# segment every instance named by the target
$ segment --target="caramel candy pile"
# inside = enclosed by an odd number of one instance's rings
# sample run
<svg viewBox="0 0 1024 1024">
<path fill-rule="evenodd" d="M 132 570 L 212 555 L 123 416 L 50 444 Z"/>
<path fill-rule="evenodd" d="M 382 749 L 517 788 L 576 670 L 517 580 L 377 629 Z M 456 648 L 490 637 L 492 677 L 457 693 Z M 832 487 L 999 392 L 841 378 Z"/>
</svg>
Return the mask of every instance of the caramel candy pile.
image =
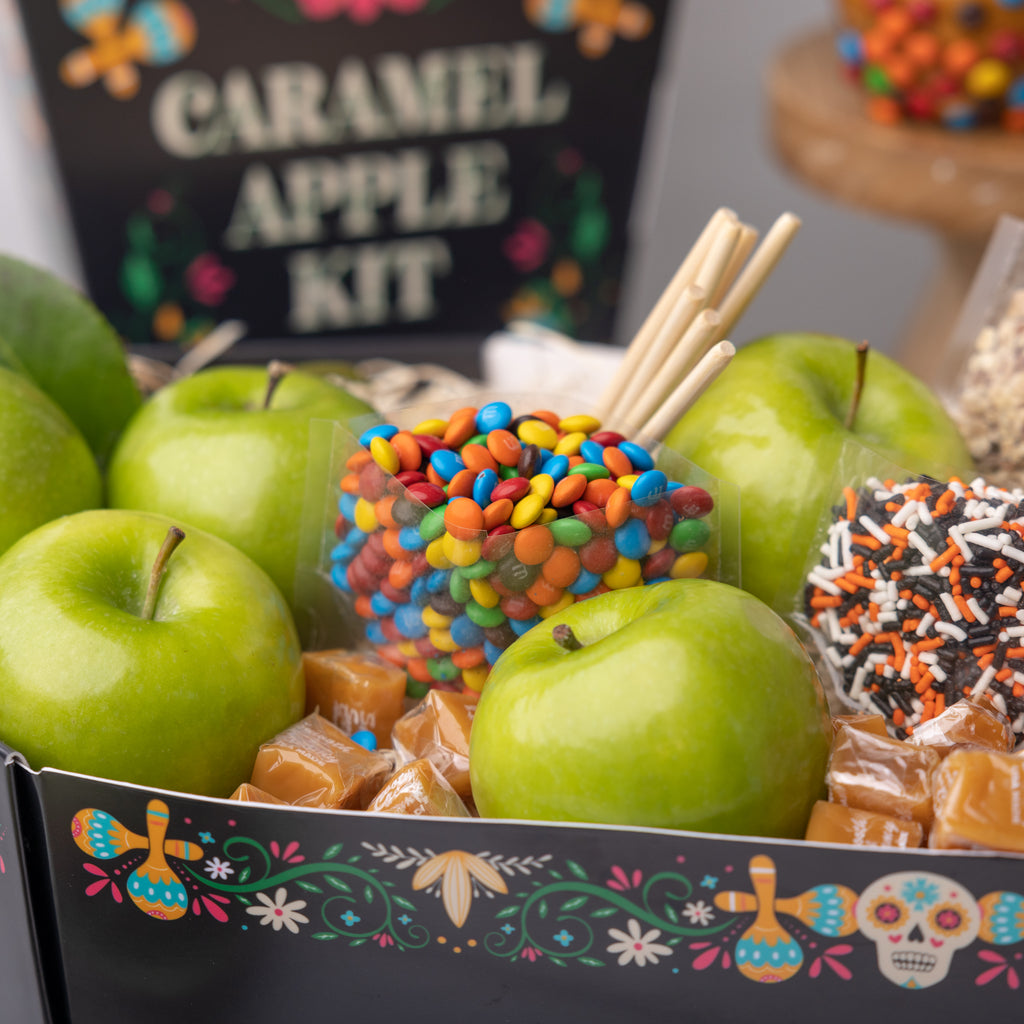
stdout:
<svg viewBox="0 0 1024 1024">
<path fill-rule="evenodd" d="M 1024 758 L 1012 753 L 1016 738 L 1007 716 L 986 698 L 961 700 L 922 726 L 906 741 L 889 736 L 881 713 L 834 717 L 833 745 L 827 774 L 828 800 L 815 804 L 805 835 L 806 840 L 874 846 L 1024 851 L 1024 828 L 1019 797 L 1024 779 Z"/>
<path fill-rule="evenodd" d="M 473 813 L 469 776 L 469 736 L 477 695 L 432 689 L 418 704 L 405 697 L 405 672 L 371 652 L 331 650 L 304 653 L 307 676 L 307 716 L 260 746 L 249 782 L 237 788 L 231 799 L 309 807 L 469 818 Z"/>
</svg>

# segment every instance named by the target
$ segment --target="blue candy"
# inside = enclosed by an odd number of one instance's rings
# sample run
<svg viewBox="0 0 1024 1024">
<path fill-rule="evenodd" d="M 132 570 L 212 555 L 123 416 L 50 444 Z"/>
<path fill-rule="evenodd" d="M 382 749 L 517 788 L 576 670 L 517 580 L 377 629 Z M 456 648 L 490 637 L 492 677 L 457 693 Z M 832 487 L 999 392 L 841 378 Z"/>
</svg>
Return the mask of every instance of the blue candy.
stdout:
<svg viewBox="0 0 1024 1024">
<path fill-rule="evenodd" d="M 588 439 L 581 443 L 579 453 L 583 458 L 587 462 L 593 463 L 599 466 L 603 465 L 603 458 L 604 446 L 594 441 Z"/>
<path fill-rule="evenodd" d="M 378 620 L 371 620 L 366 623 L 365 633 L 366 637 L 372 644 L 380 646 L 386 645 L 388 641 Z"/>
<path fill-rule="evenodd" d="M 475 421 L 478 432 L 485 433 L 495 429 L 506 429 L 511 422 L 513 417 L 512 409 L 506 402 L 496 401 L 484 405 L 478 410 Z"/>
<path fill-rule="evenodd" d="M 381 424 L 367 429 L 359 438 L 360 444 L 365 447 L 369 446 L 372 439 L 376 437 L 382 437 L 389 440 L 400 430 L 397 426 L 389 424 Z"/>
<path fill-rule="evenodd" d="M 479 472 L 474 482 L 472 493 L 473 500 L 482 508 L 486 507 L 491 501 L 491 493 L 500 481 L 498 474 L 493 469 L 486 468 Z"/>
<path fill-rule="evenodd" d="M 450 583 L 451 569 L 435 569 L 429 575 L 424 578 L 426 589 L 432 594 L 436 594 L 449 591 Z"/>
<path fill-rule="evenodd" d="M 440 477 L 446 481 L 450 481 L 458 472 L 466 468 L 464 462 L 456 452 L 446 449 L 439 449 L 430 455 L 430 465 Z"/>
<path fill-rule="evenodd" d="M 424 607 L 429 604 L 432 594 L 429 588 L 427 579 L 423 577 L 417 577 L 410 586 L 410 601 L 418 607 Z"/>
<path fill-rule="evenodd" d="M 350 493 L 343 493 L 339 499 L 338 504 L 339 512 L 348 522 L 353 522 L 355 517 L 355 509 L 359 499 L 358 495 Z"/>
<path fill-rule="evenodd" d="M 377 740 L 375 735 L 372 731 L 366 730 L 359 730 L 351 734 L 351 739 L 361 746 L 370 751 L 375 751 L 377 748 Z"/>
<path fill-rule="evenodd" d="M 395 603 L 383 595 L 380 591 L 376 591 L 372 596 L 370 600 L 370 606 L 373 613 L 379 617 L 385 617 L 393 613 L 396 607 Z"/>
<path fill-rule="evenodd" d="M 352 589 L 348 581 L 346 569 L 343 565 L 335 564 L 331 570 L 330 577 L 333 584 L 340 590 L 345 593 L 351 593 Z"/>
<path fill-rule="evenodd" d="M 575 595 L 581 595 L 590 593 L 601 581 L 601 575 L 589 571 L 581 567 L 579 574 L 574 582 L 567 586 L 566 590 Z"/>
<path fill-rule="evenodd" d="M 493 666 L 503 652 L 503 649 L 492 643 L 491 641 L 485 640 L 483 646 L 486 661 Z"/>
<path fill-rule="evenodd" d="M 398 543 L 405 551 L 417 551 L 427 547 L 427 542 L 421 535 L 418 527 L 412 526 L 407 526 L 400 529 L 398 537 Z"/>
<path fill-rule="evenodd" d="M 518 636 L 523 635 L 536 625 L 543 621 L 540 616 L 534 616 L 531 618 L 524 620 L 509 619 L 508 624 L 514 633 Z"/>
<path fill-rule="evenodd" d="M 544 463 L 543 470 L 549 476 L 557 483 L 567 475 L 570 465 L 568 456 L 559 454 L 560 455 L 553 455 Z"/>
<path fill-rule="evenodd" d="M 631 489 L 631 498 L 634 503 L 641 506 L 647 506 L 655 504 L 667 491 L 667 475 L 660 470 L 652 469 L 643 472 L 637 477 Z"/>
<path fill-rule="evenodd" d="M 615 547 L 623 557 L 639 560 L 646 555 L 650 547 L 650 536 L 645 522 L 640 519 L 632 518 L 614 531 Z"/>
<path fill-rule="evenodd" d="M 429 628 L 423 621 L 421 609 L 417 604 L 399 605 L 394 614 L 394 623 L 399 632 L 407 639 L 419 639 L 427 636 Z"/>
<path fill-rule="evenodd" d="M 654 468 L 654 461 L 651 455 L 642 447 L 634 442 L 626 441 L 622 441 L 618 446 L 619 450 L 623 452 L 629 459 L 634 469 L 638 474 Z"/>
<path fill-rule="evenodd" d="M 462 648 L 470 648 L 478 646 L 484 642 L 485 636 L 483 629 L 475 623 L 465 613 L 454 617 L 449 627 L 452 640 Z"/>
</svg>

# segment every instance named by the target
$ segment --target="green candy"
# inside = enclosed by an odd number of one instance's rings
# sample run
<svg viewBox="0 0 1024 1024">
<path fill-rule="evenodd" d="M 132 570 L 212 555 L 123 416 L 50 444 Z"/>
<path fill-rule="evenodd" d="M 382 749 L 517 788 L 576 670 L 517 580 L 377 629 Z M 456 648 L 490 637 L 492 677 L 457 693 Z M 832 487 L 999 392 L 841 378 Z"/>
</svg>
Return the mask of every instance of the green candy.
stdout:
<svg viewBox="0 0 1024 1024">
<path fill-rule="evenodd" d="M 588 481 L 610 477 L 610 470 L 606 466 L 588 462 L 583 462 L 569 469 L 567 475 L 571 475 L 575 474 L 584 476 Z"/>
<path fill-rule="evenodd" d="M 419 700 L 426 696 L 430 689 L 430 684 L 416 680 L 411 676 L 407 675 L 406 684 L 406 696 L 412 699 Z"/>
<path fill-rule="evenodd" d="M 506 621 L 506 616 L 499 606 L 488 608 L 471 599 L 465 604 L 465 612 L 471 621 L 482 628 L 498 626 Z"/>
<path fill-rule="evenodd" d="M 455 568 L 451 570 L 449 581 L 449 592 L 452 598 L 457 602 L 461 604 L 465 604 L 471 600 L 472 596 L 468 580 L 465 574 L 465 568 Z"/>
<path fill-rule="evenodd" d="M 576 517 L 567 517 L 562 519 L 553 520 L 548 527 L 556 543 L 561 546 L 578 547 L 590 540 L 592 536 L 592 531 L 586 523 Z"/>
<path fill-rule="evenodd" d="M 433 679 L 438 682 L 451 682 L 460 675 L 461 670 L 453 664 L 450 654 L 437 658 L 433 658 L 427 659 L 426 663 L 428 671 Z"/>
<path fill-rule="evenodd" d="M 668 540 L 670 546 L 675 550 L 682 553 L 698 550 L 706 543 L 710 535 L 710 528 L 703 519 L 685 519 L 679 521 L 671 530 Z"/>
<path fill-rule="evenodd" d="M 420 522 L 419 531 L 422 540 L 429 542 L 437 538 L 445 531 L 444 516 L 445 505 L 440 505 L 428 511 Z"/>
<path fill-rule="evenodd" d="M 480 559 L 471 565 L 460 567 L 459 571 L 465 579 L 476 579 L 488 576 L 495 569 L 495 563 L 484 559 Z"/>
</svg>

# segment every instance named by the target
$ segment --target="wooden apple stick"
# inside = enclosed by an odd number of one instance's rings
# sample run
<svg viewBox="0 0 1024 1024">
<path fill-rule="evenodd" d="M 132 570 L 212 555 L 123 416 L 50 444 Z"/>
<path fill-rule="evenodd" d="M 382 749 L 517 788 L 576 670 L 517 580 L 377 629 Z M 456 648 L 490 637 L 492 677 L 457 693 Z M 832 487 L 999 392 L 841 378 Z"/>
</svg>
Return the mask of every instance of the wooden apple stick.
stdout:
<svg viewBox="0 0 1024 1024">
<path fill-rule="evenodd" d="M 759 238 L 759 231 L 749 224 L 740 223 L 740 236 L 733 251 L 730 263 L 727 267 L 719 286 L 712 295 L 709 302 L 710 307 L 717 310 L 721 305 L 744 265 L 754 250 Z"/>
<path fill-rule="evenodd" d="M 801 226 L 801 219 L 794 214 L 786 212 L 777 219 L 760 244 L 718 308 L 722 318 L 717 341 L 729 334 L 774 268 Z"/>
<path fill-rule="evenodd" d="M 176 376 L 186 376 L 192 374 L 225 353 L 246 335 L 248 328 L 245 322 L 235 319 L 221 322 L 184 354 L 174 366 Z"/>
<path fill-rule="evenodd" d="M 714 345 L 701 359 L 694 368 L 680 383 L 641 428 L 640 434 L 650 440 L 660 442 L 702 393 L 725 368 L 735 354 L 735 347 L 726 339 Z"/>
<path fill-rule="evenodd" d="M 638 425 L 647 422 L 683 379 L 691 371 L 712 345 L 722 317 L 713 309 L 705 309 L 700 312 L 680 339 L 663 366 L 662 370 L 651 379 L 634 404 L 631 413 Z"/>
<path fill-rule="evenodd" d="M 691 285 L 713 242 L 723 228 L 735 223 L 737 219 L 735 212 L 723 206 L 713 214 L 627 348 L 622 361 L 606 387 L 598 403 L 598 415 L 606 420 L 617 405 L 622 391 L 635 372 L 636 368 L 687 287 Z"/>
<path fill-rule="evenodd" d="M 622 389 L 609 414 L 614 419 L 633 425 L 643 422 L 633 406 L 649 383 L 663 372 L 665 364 L 700 312 L 707 307 L 709 298 L 722 282 L 741 233 L 739 222 L 728 221 L 719 229 L 697 270 L 693 284 L 686 288 L 649 344 Z"/>
</svg>

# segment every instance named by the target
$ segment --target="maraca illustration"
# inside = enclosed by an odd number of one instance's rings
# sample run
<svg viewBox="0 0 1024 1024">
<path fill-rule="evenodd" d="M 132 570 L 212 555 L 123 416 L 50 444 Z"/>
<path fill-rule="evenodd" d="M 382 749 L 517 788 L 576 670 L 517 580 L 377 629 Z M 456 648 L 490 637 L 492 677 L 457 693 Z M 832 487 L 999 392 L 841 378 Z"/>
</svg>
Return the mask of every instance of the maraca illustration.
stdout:
<svg viewBox="0 0 1024 1024">
<path fill-rule="evenodd" d="M 648 34 L 653 26 L 653 17 L 648 7 L 632 0 L 524 0 L 524 10 L 529 20 L 543 30 L 551 33 L 577 30 L 577 44 L 584 56 L 596 59 L 606 55 L 617 36 L 633 40 L 642 38 Z"/>
<path fill-rule="evenodd" d="M 90 43 L 67 54 L 60 63 L 59 74 L 64 83 L 75 88 L 87 87 L 101 77 L 109 93 L 117 99 L 130 99 L 139 90 L 139 65 L 162 66 L 176 62 L 189 53 L 195 44 L 197 29 L 191 9 L 180 0 L 141 0 L 124 21 L 126 0 L 60 0 L 60 10 L 65 23 Z"/>
<path fill-rule="evenodd" d="M 786 981 L 799 971 L 803 960 L 803 952 L 799 944 L 780 924 L 777 913 L 793 916 L 806 926 L 823 935 L 834 937 L 852 934 L 858 927 L 852 911 L 858 895 L 848 887 L 830 884 L 816 886 L 795 897 L 776 899 L 776 867 L 770 857 L 759 855 L 751 859 L 749 869 L 754 893 L 729 891 L 716 894 L 714 902 L 720 908 L 736 913 L 756 911 L 755 920 L 737 942 L 735 957 L 738 969 L 747 977 L 762 982 Z"/>
<path fill-rule="evenodd" d="M 145 913 L 158 919 L 173 920 L 186 914 L 188 900 L 185 888 L 166 860 L 167 855 L 190 861 L 200 859 L 204 853 L 202 847 L 190 841 L 165 838 L 169 823 L 169 809 L 163 801 L 154 798 L 147 805 L 146 823 L 147 835 L 143 836 L 131 831 L 105 811 L 94 808 L 81 809 L 72 819 L 72 836 L 77 846 L 88 855 L 101 860 L 111 860 L 134 850 L 148 850 L 147 858 L 129 876 L 126 887 L 130 899 Z"/>
</svg>

